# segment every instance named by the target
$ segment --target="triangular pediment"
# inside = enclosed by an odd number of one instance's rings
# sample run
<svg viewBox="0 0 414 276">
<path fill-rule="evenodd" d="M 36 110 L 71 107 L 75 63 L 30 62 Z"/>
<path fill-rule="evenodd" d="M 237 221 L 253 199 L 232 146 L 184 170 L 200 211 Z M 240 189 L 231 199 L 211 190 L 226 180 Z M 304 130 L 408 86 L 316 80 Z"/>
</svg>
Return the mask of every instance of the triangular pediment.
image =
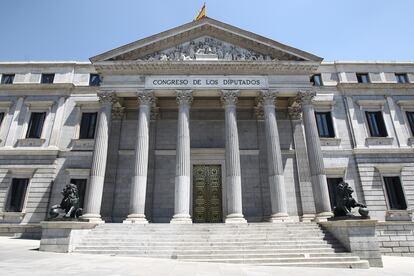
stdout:
<svg viewBox="0 0 414 276">
<path fill-rule="evenodd" d="M 91 58 L 91 62 L 114 61 L 186 61 L 213 60 L 236 61 L 309 61 L 320 62 L 322 58 L 258 35 L 221 22 L 207 17 L 200 20 L 191 22 L 158 34 L 139 40 L 112 50 Z"/>
</svg>

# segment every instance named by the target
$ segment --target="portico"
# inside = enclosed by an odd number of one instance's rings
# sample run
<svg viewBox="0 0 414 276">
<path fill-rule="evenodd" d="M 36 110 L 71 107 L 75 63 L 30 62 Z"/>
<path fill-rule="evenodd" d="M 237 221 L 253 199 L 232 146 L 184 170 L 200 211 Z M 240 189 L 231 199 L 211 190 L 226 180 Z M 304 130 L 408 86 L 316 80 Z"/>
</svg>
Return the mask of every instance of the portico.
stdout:
<svg viewBox="0 0 414 276">
<path fill-rule="evenodd" d="M 305 212 L 295 196 L 303 187 L 295 180 L 298 169 L 294 155 L 296 147 L 307 145 L 316 211 L 313 215 L 322 220 L 330 216 L 329 196 L 324 171 L 324 165 L 311 103 L 313 95 L 308 76 L 318 68 L 321 58 L 244 31 L 211 19 L 207 18 L 170 30 L 170 37 L 161 35 L 147 38 L 91 58 L 92 63 L 104 79 L 99 93 L 112 94 L 125 109 L 125 115 L 121 122 L 121 137 L 127 144 L 125 149 L 121 143 L 116 154 L 128 161 L 128 167 L 110 164 L 122 183 L 116 183 L 112 205 L 118 216 L 112 220 L 128 223 L 166 222 L 177 223 L 193 223 L 195 213 L 213 212 L 216 221 L 218 212 L 222 212 L 219 220 L 228 223 L 244 223 L 248 221 L 263 221 L 278 222 L 300 220 Z M 306 141 L 292 138 L 292 122 L 287 114 L 292 106 L 302 115 Z M 95 143 L 94 157 L 105 158 L 111 135 L 109 121 L 106 126 L 99 125 L 98 133 L 104 133 L 103 143 Z M 102 190 L 90 188 L 86 198 L 102 198 Z M 194 169 L 196 165 L 204 162 L 203 158 L 210 161 L 207 165 L 217 167 L 197 167 L 198 177 L 194 179 Z M 106 166 L 101 166 L 92 172 L 98 175 L 106 175 Z M 209 177 L 215 173 L 222 176 L 211 182 Z M 95 183 L 95 177 L 91 177 L 91 187 L 103 185 Z M 122 206 L 128 202 L 128 211 Z M 99 204 L 93 203 L 96 211 Z"/>
</svg>

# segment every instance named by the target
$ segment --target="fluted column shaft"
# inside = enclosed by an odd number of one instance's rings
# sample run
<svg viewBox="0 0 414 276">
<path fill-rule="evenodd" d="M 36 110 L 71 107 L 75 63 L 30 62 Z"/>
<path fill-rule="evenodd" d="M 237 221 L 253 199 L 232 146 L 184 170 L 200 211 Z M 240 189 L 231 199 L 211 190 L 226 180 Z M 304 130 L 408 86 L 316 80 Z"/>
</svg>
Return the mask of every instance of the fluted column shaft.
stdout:
<svg viewBox="0 0 414 276">
<path fill-rule="evenodd" d="M 81 219 L 91 221 L 102 221 L 100 213 L 104 182 L 108 150 L 108 142 L 112 108 L 113 103 L 116 102 L 116 97 L 114 93 L 108 92 L 102 92 L 97 95 L 102 105 L 100 110 L 96 135 L 90 177 L 89 185 L 87 186 L 85 206 L 84 214 Z"/>
<path fill-rule="evenodd" d="M 305 91 L 299 93 L 302 105 L 303 119 L 305 130 L 307 148 L 313 191 L 315 202 L 315 207 L 317 214 L 317 219 L 322 220 L 326 219 L 328 217 L 332 216 L 328 189 L 324 165 L 323 154 L 321 148 L 320 140 L 317 128 L 314 109 L 312 102 L 313 97 L 316 96 L 314 92 Z"/>
<path fill-rule="evenodd" d="M 154 101 L 154 97 L 152 91 L 144 91 L 142 92 L 138 92 L 139 110 L 138 115 L 137 141 L 135 151 L 135 159 L 134 174 L 131 185 L 130 206 L 129 214 L 124 223 L 147 223 L 147 220 L 145 216 L 145 205 L 147 181 L 149 146 L 149 129 L 151 109 Z"/>
<path fill-rule="evenodd" d="M 191 171 L 190 156 L 190 141 L 189 118 L 189 112 L 192 99 L 192 90 L 176 90 L 178 109 L 177 134 L 176 159 L 175 188 L 174 211 L 174 215 L 170 223 L 192 223 L 190 213 L 190 175 Z"/>
<path fill-rule="evenodd" d="M 279 138 L 275 109 L 276 92 L 266 90 L 261 92 L 260 99 L 262 103 L 264 111 L 265 128 L 267 149 L 268 169 L 268 179 L 270 187 L 271 204 L 272 214 L 270 220 L 271 222 L 284 221 L 288 220 L 289 218 L 287 211 L 287 207 L 286 192 L 284 180 L 282 157 Z"/>
<path fill-rule="evenodd" d="M 225 155 L 226 175 L 227 197 L 227 205 L 228 213 L 225 220 L 226 223 L 242 223 L 246 222 L 243 215 L 242 204 L 241 172 L 240 161 L 239 141 L 236 114 L 236 106 L 239 94 L 238 90 L 222 90 L 222 100 L 225 110 Z"/>
</svg>

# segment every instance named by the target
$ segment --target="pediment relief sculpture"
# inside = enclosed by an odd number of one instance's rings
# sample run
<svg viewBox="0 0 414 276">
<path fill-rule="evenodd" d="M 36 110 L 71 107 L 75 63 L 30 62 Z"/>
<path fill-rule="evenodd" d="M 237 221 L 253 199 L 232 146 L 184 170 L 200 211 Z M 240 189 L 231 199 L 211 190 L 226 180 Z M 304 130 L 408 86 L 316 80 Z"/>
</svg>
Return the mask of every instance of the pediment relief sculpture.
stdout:
<svg viewBox="0 0 414 276">
<path fill-rule="evenodd" d="M 242 48 L 210 37 L 203 37 L 184 43 L 172 48 L 171 48 L 145 56 L 145 57 L 137 60 L 156 61 L 170 61 L 207 60 L 243 61 L 268 61 L 277 60 L 268 55 L 255 52 L 252 50 Z"/>
</svg>

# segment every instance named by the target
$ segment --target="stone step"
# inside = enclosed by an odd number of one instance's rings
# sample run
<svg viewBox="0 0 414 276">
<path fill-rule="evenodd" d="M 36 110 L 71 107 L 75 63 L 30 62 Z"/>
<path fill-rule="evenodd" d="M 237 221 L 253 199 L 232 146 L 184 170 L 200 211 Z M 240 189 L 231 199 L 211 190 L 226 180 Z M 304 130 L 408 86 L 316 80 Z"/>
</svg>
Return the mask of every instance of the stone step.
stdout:
<svg viewBox="0 0 414 276">
<path fill-rule="evenodd" d="M 189 247 L 185 248 L 181 247 L 157 247 L 149 249 L 148 247 L 126 246 L 78 246 L 75 251 L 79 252 L 83 251 L 94 252 L 106 251 L 109 252 L 135 252 L 145 254 L 158 254 L 160 255 L 173 253 L 186 254 L 242 254 L 251 254 L 255 253 L 260 254 L 282 253 L 291 254 L 309 254 L 316 255 L 321 254 L 344 253 L 348 254 L 344 248 L 338 248 L 338 249 L 318 247 L 297 249 L 298 248 L 280 249 L 275 250 L 275 247 L 259 248 L 241 248 L 237 247 L 229 248 L 215 248 L 207 247 L 194 249 L 194 247 Z M 113 253 L 106 253 L 111 254 Z"/>
<path fill-rule="evenodd" d="M 252 244 L 248 245 L 227 244 L 227 245 L 218 244 L 208 245 L 210 244 L 187 245 L 171 244 L 167 245 L 163 244 L 141 244 L 129 245 L 125 244 L 125 246 L 114 243 L 110 244 L 102 244 L 102 247 L 107 247 L 114 248 L 112 247 L 125 248 L 135 248 L 148 251 L 153 249 L 157 249 L 174 248 L 177 250 L 188 250 L 195 247 L 208 250 L 210 248 L 211 250 L 224 249 L 237 249 L 241 250 L 246 249 L 252 249 L 256 250 L 263 249 L 271 249 L 275 251 L 284 250 L 302 250 L 318 248 L 323 248 L 337 250 L 342 250 L 343 246 L 339 244 L 327 245 L 318 244 L 300 245 L 256 245 Z M 83 243 L 75 248 L 83 247 L 87 247 L 96 246 L 96 244 L 85 244 Z"/>
<path fill-rule="evenodd" d="M 275 263 L 296 263 L 301 262 L 305 263 L 312 262 L 355 262 L 360 261 L 359 257 L 349 256 L 343 256 L 341 257 L 325 257 L 303 258 L 281 258 L 275 257 L 265 258 L 261 257 L 257 258 L 222 258 L 224 257 L 205 259 L 207 258 L 192 258 L 184 259 L 181 261 L 202 262 L 230 263 L 253 264 L 270 263 L 268 264 Z"/>
<path fill-rule="evenodd" d="M 75 248 L 75 252 L 79 253 L 98 254 L 177 259 L 182 261 L 240 263 L 259 265 L 305 266 L 326 267 L 341 267 L 364 268 L 369 267 L 368 263 L 351 254 L 330 234 L 324 231 L 316 223 L 282 223 L 278 224 L 264 223 L 240 224 L 235 225 L 229 224 L 200 224 L 178 225 L 165 223 L 167 224 L 107 224 L 99 225 L 88 233 Z"/>
<path fill-rule="evenodd" d="M 338 262 L 334 261 L 324 262 L 299 262 L 293 263 L 295 262 L 285 263 L 268 263 L 264 262 L 262 263 L 258 263 L 255 265 L 270 266 L 279 266 L 300 267 L 308 267 L 329 268 L 343 268 L 362 269 L 366 269 L 370 268 L 368 261 L 362 260 L 358 261 L 342 261 Z"/>
<path fill-rule="evenodd" d="M 88 236 L 83 240 L 90 242 L 109 242 L 114 241 L 126 243 L 146 243 L 155 242 L 190 243 L 220 243 L 222 242 L 227 243 L 231 242 L 236 243 L 244 243 L 253 242 L 257 243 L 261 242 L 274 243 L 280 242 L 295 241 L 295 237 L 274 238 L 273 237 L 261 238 L 241 238 L 237 237 L 229 238 L 195 238 L 161 237 L 123 237 L 92 237 Z M 318 237 L 300 237 L 301 240 L 307 240 L 311 241 Z M 320 237 L 320 240 L 324 240 L 330 242 L 336 241 L 332 238 L 328 238 Z"/>
</svg>

